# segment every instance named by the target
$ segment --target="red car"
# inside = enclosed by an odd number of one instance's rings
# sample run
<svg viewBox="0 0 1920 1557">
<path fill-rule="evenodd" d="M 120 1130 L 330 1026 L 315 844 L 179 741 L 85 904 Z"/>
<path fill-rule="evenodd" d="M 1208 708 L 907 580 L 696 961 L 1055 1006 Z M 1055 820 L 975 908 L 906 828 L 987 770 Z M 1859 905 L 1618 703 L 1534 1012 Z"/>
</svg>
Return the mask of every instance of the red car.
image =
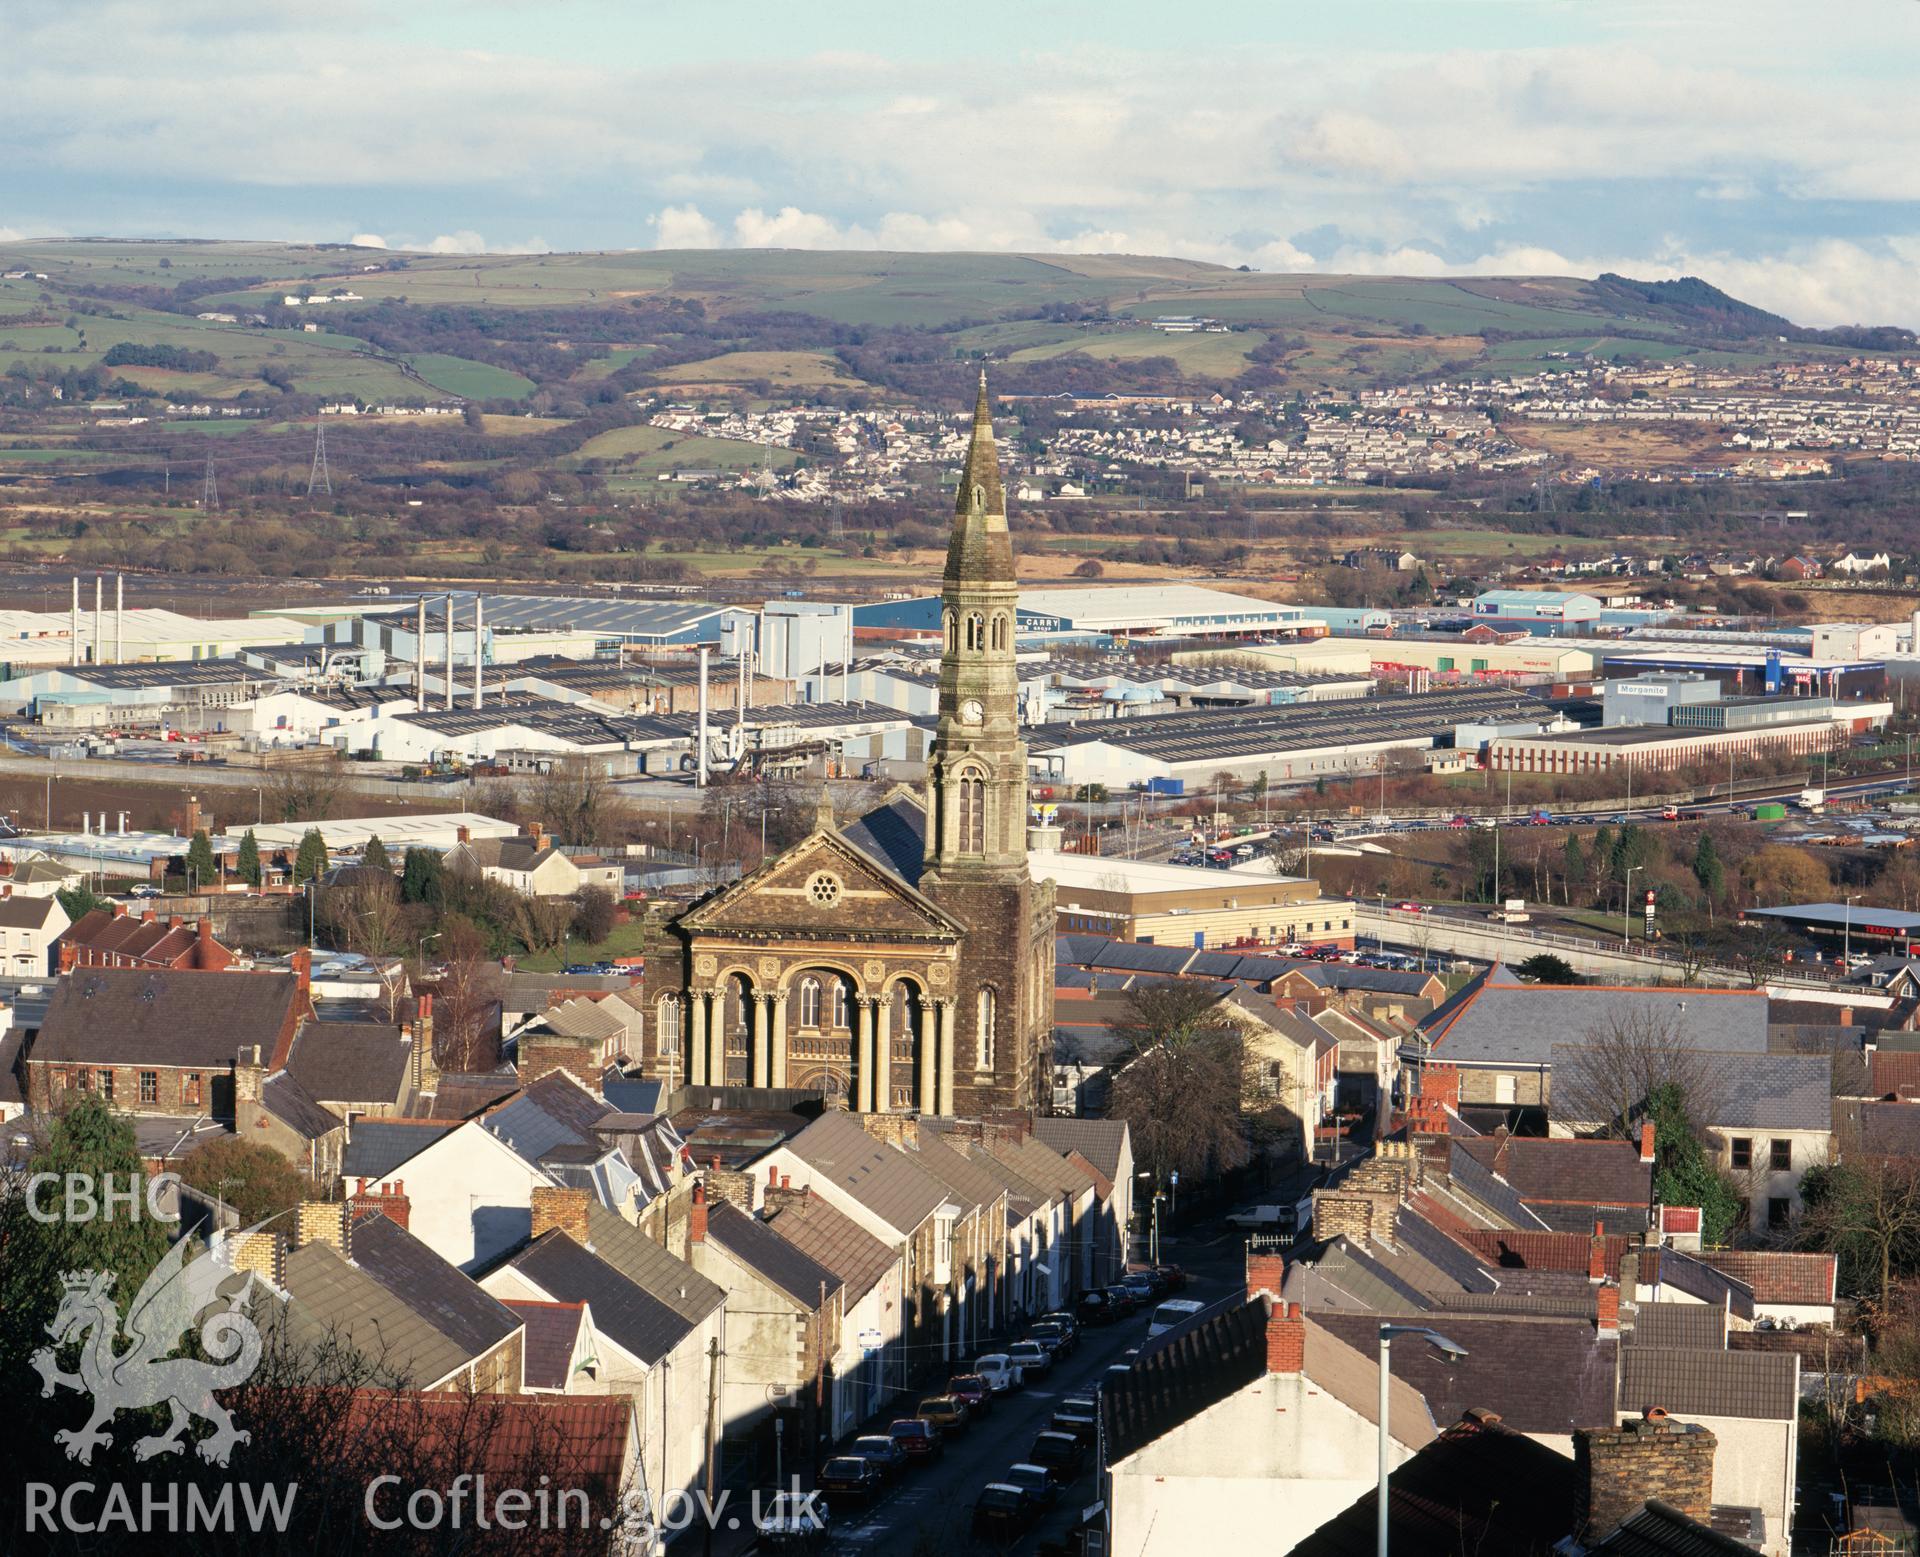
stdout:
<svg viewBox="0 0 1920 1557">
<path fill-rule="evenodd" d="M 918 1417 L 893 1421 L 889 1430 L 890 1435 L 910 1463 L 932 1463 L 943 1456 L 944 1446 L 939 1429 L 932 1423 Z"/>
<path fill-rule="evenodd" d="M 960 1374 L 950 1377 L 947 1387 L 948 1392 L 964 1400 L 975 1414 L 982 1414 L 990 1410 L 993 1396 L 991 1385 L 981 1374 Z"/>
</svg>

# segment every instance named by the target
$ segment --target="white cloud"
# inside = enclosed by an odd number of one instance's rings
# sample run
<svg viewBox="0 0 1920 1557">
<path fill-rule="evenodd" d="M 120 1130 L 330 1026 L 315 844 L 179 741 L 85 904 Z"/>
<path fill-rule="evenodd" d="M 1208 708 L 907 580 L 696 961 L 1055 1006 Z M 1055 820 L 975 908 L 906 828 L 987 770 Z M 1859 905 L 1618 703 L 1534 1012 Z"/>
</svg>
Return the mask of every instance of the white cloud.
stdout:
<svg viewBox="0 0 1920 1557">
<path fill-rule="evenodd" d="M 488 252 L 484 238 L 477 232 L 463 229 L 450 234 L 441 234 L 430 240 L 424 247 L 426 252 L 441 255 L 480 255 Z"/>
<path fill-rule="evenodd" d="M 687 205 L 666 208 L 648 219 L 654 233 L 653 247 L 663 249 L 707 249 L 721 246 L 723 239 L 721 230 L 695 207 Z"/>
<path fill-rule="evenodd" d="M 390 246 L 386 238 L 378 234 L 368 233 L 358 233 L 348 240 L 352 245 L 380 249 L 385 249 Z"/>
</svg>

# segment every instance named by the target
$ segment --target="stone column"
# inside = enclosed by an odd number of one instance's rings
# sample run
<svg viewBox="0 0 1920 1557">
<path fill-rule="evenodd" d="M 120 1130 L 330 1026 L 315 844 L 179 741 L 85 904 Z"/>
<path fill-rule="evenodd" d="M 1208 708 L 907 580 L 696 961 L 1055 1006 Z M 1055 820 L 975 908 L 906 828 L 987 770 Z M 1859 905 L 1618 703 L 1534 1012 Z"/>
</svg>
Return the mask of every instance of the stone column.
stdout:
<svg viewBox="0 0 1920 1557">
<path fill-rule="evenodd" d="M 855 1072 L 854 1106 L 858 1112 L 871 1113 L 875 1107 L 874 1075 L 875 1061 L 875 1002 L 870 996 L 858 996 L 857 1037 Z"/>
<path fill-rule="evenodd" d="M 891 1106 L 891 1085 L 890 1072 L 891 1050 L 890 1021 L 892 1002 L 891 997 L 882 997 L 877 1003 L 874 1066 L 874 1090 L 873 1111 L 888 1112 Z"/>
<path fill-rule="evenodd" d="M 723 1086 L 728 1083 L 727 1052 L 727 1026 L 724 988 L 707 991 L 711 1007 L 707 1024 L 708 1040 L 710 1049 L 709 1080 L 712 1085 Z"/>
<path fill-rule="evenodd" d="M 688 1081 L 694 1085 L 705 1085 L 708 1081 L 707 1003 L 705 991 L 690 988 L 686 995 L 688 1010 L 690 1038 Z"/>
<path fill-rule="evenodd" d="M 920 1002 L 920 1025 L 916 1071 L 916 1089 L 919 1113 L 931 1116 L 936 1112 L 937 1092 L 935 1081 L 938 1063 L 938 1048 L 939 1034 L 936 1004 L 923 997 Z"/>
<path fill-rule="evenodd" d="M 770 1085 L 775 1088 L 787 1087 L 787 1042 L 786 1019 L 788 995 L 784 992 L 769 996 L 771 1011 L 771 1038 Z"/>
<path fill-rule="evenodd" d="M 940 1115 L 951 1115 L 954 1110 L 954 1001 L 950 997 L 937 1002 L 938 1050 L 936 1113 Z"/>
<path fill-rule="evenodd" d="M 753 1009 L 751 1028 L 751 1084 L 756 1087 L 770 1087 L 771 1019 L 771 996 L 762 993 L 752 995 Z"/>
</svg>

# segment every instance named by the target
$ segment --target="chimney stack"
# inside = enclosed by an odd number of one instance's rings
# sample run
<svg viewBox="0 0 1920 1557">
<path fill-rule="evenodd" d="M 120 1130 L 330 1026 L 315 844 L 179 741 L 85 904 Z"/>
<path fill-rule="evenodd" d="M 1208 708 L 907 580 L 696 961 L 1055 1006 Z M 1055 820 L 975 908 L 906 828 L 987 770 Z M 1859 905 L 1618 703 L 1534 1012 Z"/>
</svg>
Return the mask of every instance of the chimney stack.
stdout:
<svg viewBox="0 0 1920 1557">
<path fill-rule="evenodd" d="M 696 1182 L 693 1186 L 689 1217 L 688 1241 L 690 1245 L 703 1243 L 707 1240 L 709 1211 L 705 1196 L 704 1186 Z"/>
<path fill-rule="evenodd" d="M 1578 1540 L 1589 1546 L 1603 1539 L 1652 1499 L 1659 1499 L 1694 1520 L 1706 1524 L 1711 1513 L 1713 1464 L 1717 1443 L 1714 1434 L 1695 1424 L 1683 1424 L 1655 1406 L 1643 1418 L 1614 1429 L 1575 1432 L 1576 1471 L 1584 1473 L 1586 1504 L 1584 1518 L 1577 1527 Z"/>
<path fill-rule="evenodd" d="M 531 1190 L 532 1227 L 531 1237 L 537 1240 L 550 1230 L 561 1230 L 584 1248 L 589 1242 L 588 1229 L 589 1191 L 584 1188 L 539 1186 Z"/>
<path fill-rule="evenodd" d="M 243 1103 L 256 1103 L 260 1101 L 265 1075 L 261 1048 L 258 1044 L 241 1046 L 237 1051 L 234 1070 L 234 1096 L 236 1107 Z"/>
<path fill-rule="evenodd" d="M 351 1260 L 351 1212 L 347 1202 L 305 1200 L 295 1207 L 295 1242 L 298 1247 L 324 1242 L 344 1259 Z"/>
<path fill-rule="evenodd" d="M 410 1198 L 405 1194 L 403 1181 L 396 1180 L 391 1186 L 369 1190 L 366 1179 L 358 1180 L 358 1188 L 348 1201 L 352 1218 L 356 1220 L 365 1215 L 375 1212 L 381 1213 L 401 1228 L 408 1229 L 410 1221 Z"/>
<path fill-rule="evenodd" d="M 297 980 L 299 996 L 304 1000 L 311 997 L 311 950 L 302 946 L 294 951 L 291 958 L 291 966 Z"/>
<path fill-rule="evenodd" d="M 1620 1288 L 1613 1282 L 1603 1282 L 1596 1291 L 1596 1334 L 1602 1338 L 1617 1338 L 1620 1332 L 1619 1323 Z"/>
<path fill-rule="evenodd" d="M 1648 1164 L 1654 1163 L 1656 1155 L 1656 1136 L 1655 1127 L 1652 1121 L 1644 1121 L 1641 1126 L 1640 1139 L 1640 1162 Z"/>
<path fill-rule="evenodd" d="M 433 1014 L 433 994 L 423 993 L 418 996 L 413 1032 L 413 1050 L 412 1054 L 414 1089 L 417 1095 L 425 1097 L 437 1094 L 438 1069 L 435 1053 Z"/>
<path fill-rule="evenodd" d="M 1272 1374 L 1300 1374 L 1304 1367 L 1305 1322 L 1299 1302 L 1282 1303 L 1276 1298 L 1270 1300 L 1266 1327 L 1267 1371 Z"/>
<path fill-rule="evenodd" d="M 1606 1278 L 1606 1247 L 1603 1221 L 1596 1220 L 1590 1239 L 1588 1277 L 1590 1283 L 1600 1283 Z"/>
</svg>

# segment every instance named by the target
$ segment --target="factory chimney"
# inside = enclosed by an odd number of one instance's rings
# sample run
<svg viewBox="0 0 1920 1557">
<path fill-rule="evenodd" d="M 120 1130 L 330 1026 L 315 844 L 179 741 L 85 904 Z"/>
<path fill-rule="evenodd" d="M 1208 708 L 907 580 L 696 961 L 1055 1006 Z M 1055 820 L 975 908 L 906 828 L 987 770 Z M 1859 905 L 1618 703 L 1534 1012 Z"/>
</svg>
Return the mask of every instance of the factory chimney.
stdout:
<svg viewBox="0 0 1920 1557">
<path fill-rule="evenodd" d="M 444 708 L 451 711 L 455 705 L 454 656 L 455 613 L 454 597 L 450 591 L 446 598 L 445 625 L 445 673 Z"/>
<path fill-rule="evenodd" d="M 96 664 L 104 661 L 104 641 L 103 578 L 96 574 L 96 594 L 92 630 L 93 659 Z"/>
<path fill-rule="evenodd" d="M 481 710 L 483 703 L 483 607 L 482 598 L 477 591 L 474 600 L 474 676 L 472 706 L 474 710 Z"/>
<path fill-rule="evenodd" d="M 416 645 L 414 689 L 416 710 L 425 708 L 427 655 L 426 646 L 426 603 L 423 595 L 416 601 Z"/>
<path fill-rule="evenodd" d="M 124 663 L 124 628 L 125 624 L 124 589 L 124 575 L 116 575 L 115 663 Z"/>
<path fill-rule="evenodd" d="M 698 723 L 696 761 L 696 787 L 705 788 L 707 781 L 709 693 L 708 682 L 708 647 L 703 644 L 698 647 Z"/>
<path fill-rule="evenodd" d="M 72 601 L 70 613 L 70 663 L 77 666 L 80 662 L 80 631 L 79 627 L 80 605 L 80 588 L 77 574 L 72 579 Z"/>
</svg>

